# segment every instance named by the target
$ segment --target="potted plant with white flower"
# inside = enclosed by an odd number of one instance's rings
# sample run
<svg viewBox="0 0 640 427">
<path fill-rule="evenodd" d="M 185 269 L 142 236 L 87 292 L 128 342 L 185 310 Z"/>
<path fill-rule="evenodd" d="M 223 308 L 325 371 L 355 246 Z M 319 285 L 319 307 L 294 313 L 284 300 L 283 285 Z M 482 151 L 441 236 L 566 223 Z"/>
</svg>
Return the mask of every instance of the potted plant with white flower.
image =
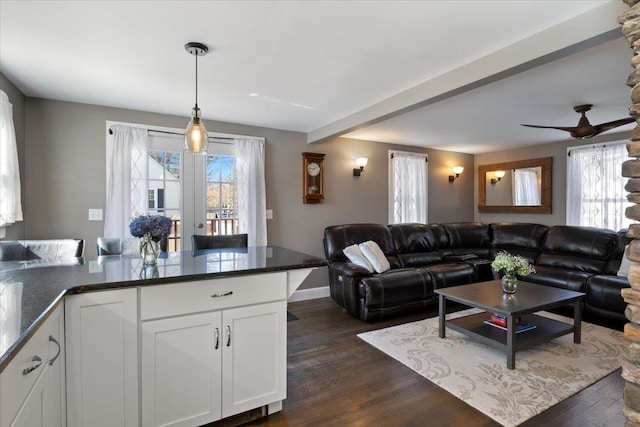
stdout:
<svg viewBox="0 0 640 427">
<path fill-rule="evenodd" d="M 501 281 L 504 293 L 515 293 L 517 286 L 517 276 L 524 277 L 532 273 L 535 273 L 535 268 L 524 258 L 518 255 L 513 255 L 505 251 L 501 251 L 495 257 L 491 264 L 492 269 L 497 272 L 503 274 Z"/>
</svg>

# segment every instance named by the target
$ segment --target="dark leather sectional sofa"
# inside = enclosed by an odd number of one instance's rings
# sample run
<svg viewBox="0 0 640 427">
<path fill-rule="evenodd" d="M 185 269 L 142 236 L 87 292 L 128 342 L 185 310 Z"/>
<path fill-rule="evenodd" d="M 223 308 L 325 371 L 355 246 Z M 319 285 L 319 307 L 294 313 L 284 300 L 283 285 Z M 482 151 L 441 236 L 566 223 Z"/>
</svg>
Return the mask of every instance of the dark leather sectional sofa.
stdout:
<svg viewBox="0 0 640 427">
<path fill-rule="evenodd" d="M 329 226 L 324 231 L 324 248 L 329 270 L 330 292 L 333 299 L 349 313 L 366 321 L 423 309 L 438 304 L 434 289 L 500 278 L 489 266 L 493 257 L 502 250 L 522 256 L 535 266 L 537 272 L 526 277 L 527 282 L 585 292 L 583 320 L 621 329 L 626 321 L 624 313 L 626 305 L 620 294 L 620 289 L 629 287 L 628 279 L 617 275 L 626 245 L 630 242 L 625 230 L 617 231 L 585 227 L 563 226 L 549 226 L 527 223 L 466 223 L 420 224 L 411 223 L 390 225 L 374 224 L 352 224 Z M 380 274 L 372 273 L 348 261 L 343 252 L 344 247 L 372 239 L 379 245 L 392 268 Z M 564 314 L 572 314 L 568 309 Z"/>
</svg>

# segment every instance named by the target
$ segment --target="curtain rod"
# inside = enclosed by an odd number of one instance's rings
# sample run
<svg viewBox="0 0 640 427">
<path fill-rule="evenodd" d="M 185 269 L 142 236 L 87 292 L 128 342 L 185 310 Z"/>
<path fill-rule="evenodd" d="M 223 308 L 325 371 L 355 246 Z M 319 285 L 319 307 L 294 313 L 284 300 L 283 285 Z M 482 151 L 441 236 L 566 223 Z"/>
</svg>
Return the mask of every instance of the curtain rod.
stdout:
<svg viewBox="0 0 640 427">
<path fill-rule="evenodd" d="M 419 153 L 413 152 L 405 152 L 411 154 L 420 155 L 425 157 L 425 162 L 428 162 L 429 160 L 429 158 L 428 154 Z M 390 158 L 393 159 L 395 153 L 392 152 L 390 155 Z"/>
<path fill-rule="evenodd" d="M 180 136 L 184 136 L 184 134 L 175 132 L 157 130 L 149 129 L 146 130 L 149 132 L 153 132 L 167 134 Z M 209 136 L 208 139 L 230 140 L 234 140 L 234 138 L 226 137 L 213 137 Z M 110 127 L 109 130 L 109 134 L 113 136 L 113 131 Z"/>
</svg>

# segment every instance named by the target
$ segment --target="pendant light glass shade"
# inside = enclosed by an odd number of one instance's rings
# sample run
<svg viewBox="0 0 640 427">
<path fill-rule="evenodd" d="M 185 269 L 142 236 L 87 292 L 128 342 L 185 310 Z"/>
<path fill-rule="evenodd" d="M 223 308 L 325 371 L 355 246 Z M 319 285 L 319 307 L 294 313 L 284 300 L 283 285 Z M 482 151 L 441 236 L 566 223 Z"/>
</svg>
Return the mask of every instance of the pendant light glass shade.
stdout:
<svg viewBox="0 0 640 427">
<path fill-rule="evenodd" d="M 197 106 L 193 108 L 192 117 L 185 131 L 184 144 L 185 142 L 185 148 L 188 152 L 196 154 L 206 154 L 208 146 L 208 134 L 205 126 L 200 117 L 200 110 Z"/>
<path fill-rule="evenodd" d="M 184 138 L 185 148 L 187 152 L 197 154 L 206 154 L 208 147 L 208 134 L 205 126 L 201 119 L 201 112 L 198 106 L 198 64 L 197 57 L 205 55 L 208 51 L 207 46 L 196 42 L 190 42 L 185 45 L 186 51 L 195 57 L 195 105 L 192 111 L 192 117 L 185 131 Z"/>
</svg>

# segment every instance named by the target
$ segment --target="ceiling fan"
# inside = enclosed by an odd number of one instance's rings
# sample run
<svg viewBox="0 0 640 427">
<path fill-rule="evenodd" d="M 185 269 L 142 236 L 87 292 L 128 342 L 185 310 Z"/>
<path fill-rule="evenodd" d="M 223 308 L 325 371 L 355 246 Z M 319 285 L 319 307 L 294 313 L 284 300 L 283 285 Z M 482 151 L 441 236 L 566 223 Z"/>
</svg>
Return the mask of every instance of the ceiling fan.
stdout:
<svg viewBox="0 0 640 427">
<path fill-rule="evenodd" d="M 574 106 L 574 110 L 581 115 L 577 126 L 573 127 L 549 126 L 522 124 L 522 126 L 537 128 L 546 128 L 562 130 L 569 132 L 572 137 L 580 139 L 590 138 L 601 133 L 626 124 L 634 122 L 634 118 L 630 117 L 596 125 L 591 125 L 585 114 L 588 111 L 592 108 L 593 104 L 587 104 L 583 105 Z"/>
</svg>

